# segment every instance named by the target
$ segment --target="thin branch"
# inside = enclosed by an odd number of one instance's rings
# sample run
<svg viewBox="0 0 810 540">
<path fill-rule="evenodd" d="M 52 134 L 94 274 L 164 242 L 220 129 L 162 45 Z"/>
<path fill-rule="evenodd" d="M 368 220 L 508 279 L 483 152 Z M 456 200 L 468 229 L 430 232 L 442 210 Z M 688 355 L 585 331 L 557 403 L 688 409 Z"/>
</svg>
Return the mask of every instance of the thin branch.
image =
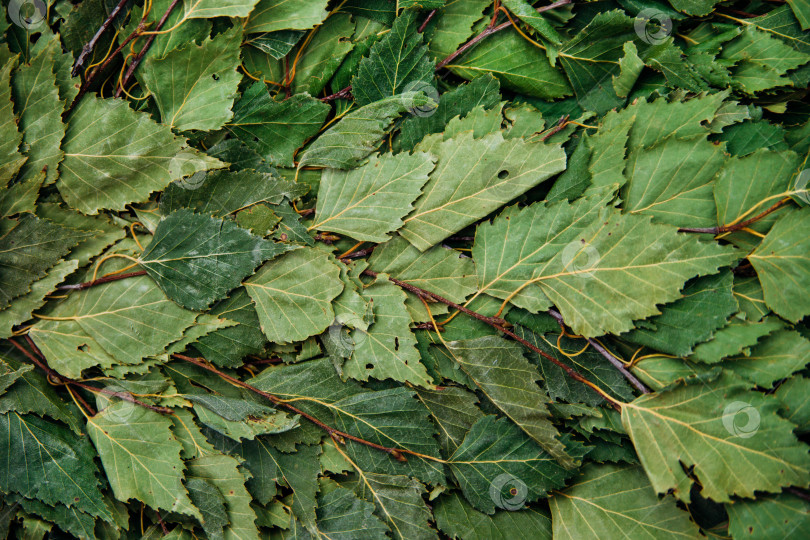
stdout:
<svg viewBox="0 0 810 540">
<path fill-rule="evenodd" d="M 426 27 L 435 15 L 437 11 L 438 10 L 434 9 L 428 14 L 426 18 L 420 26 L 417 31 L 419 34 L 423 33 Z"/>
<path fill-rule="evenodd" d="M 512 26 L 511 20 L 503 23 L 497 26 L 489 26 L 478 35 L 474 37 L 444 59 L 436 65 L 436 71 L 444 67 L 459 56 L 490 35 Z M 539 14 L 571 3 L 572 0 L 559 0 L 547 6 L 543 6 L 536 9 Z"/>
<path fill-rule="evenodd" d="M 75 106 L 79 103 L 81 99 L 88 91 L 92 82 L 98 74 L 103 73 L 106 68 L 112 63 L 117 55 L 130 43 L 141 35 L 140 33 L 143 29 L 142 23 L 131 33 L 107 58 L 100 66 L 93 70 L 87 78 L 69 107 L 65 111 L 61 117 L 66 118 Z"/>
<path fill-rule="evenodd" d="M 453 302 L 435 293 L 420 288 L 408 283 L 389 276 L 389 280 L 404 289 L 430 301 L 435 302 L 440 302 L 479 320 L 489 325 L 501 327 L 508 324 L 505 320 L 497 317 L 488 317 L 480 314 Z M 378 273 L 366 268 L 362 273 L 372 277 L 377 277 Z"/>
<path fill-rule="evenodd" d="M 130 0 L 120 0 L 96 33 L 87 44 L 85 44 L 79 56 L 75 62 L 71 74 L 74 78 L 78 74 L 86 59 L 93 51 L 98 41 L 109 28 L 116 17 L 119 13 Z"/>
<path fill-rule="evenodd" d="M 327 432 L 333 438 L 345 443 L 345 438 L 387 453 L 399 461 L 404 462 L 408 460 L 401 454 L 406 453 L 421 456 L 420 454 L 403 449 L 390 448 L 360 438 L 331 427 L 287 402 L 277 396 L 261 390 L 251 385 L 218 370 L 199 359 L 179 354 L 173 354 L 171 357 L 188 362 L 217 375 L 235 385 L 253 392 L 267 399 L 275 405 L 283 407 L 308 420 Z"/>
<path fill-rule="evenodd" d="M 564 363 L 543 351 L 507 328 L 507 321 L 496 317 L 487 317 L 450 301 L 435 293 L 423 289 L 389 276 L 390 281 L 426 300 L 443 303 L 479 320 L 489 325 L 557 365 L 565 371 L 568 376 L 589 387 L 610 403 L 616 410 L 620 410 L 621 404 L 615 399 L 593 383 Z M 374 277 L 378 275 L 375 271 L 365 270 L 364 274 Z"/>
<path fill-rule="evenodd" d="M 177 5 L 181 0 L 173 0 L 160 20 L 155 28 L 154 33 L 150 33 L 150 34 L 140 51 L 133 61 L 122 80 L 120 86 L 117 90 L 115 96 L 116 98 L 120 96 L 134 72 L 142 61 L 158 34 Z"/>
<path fill-rule="evenodd" d="M 605 358 L 636 388 L 643 393 L 647 394 L 651 392 L 645 385 L 626 369 L 624 365 L 608 351 L 603 347 L 594 339 L 588 337 L 588 343 L 592 346 Z M 553 317 L 564 330 L 565 324 L 562 315 L 555 310 L 551 309 L 547 313 Z"/>
<path fill-rule="evenodd" d="M 26 335 L 25 338 L 30 347 L 35 351 L 36 355 L 32 353 L 13 339 L 8 340 L 30 360 L 47 374 L 50 378 L 63 384 L 78 387 L 94 393 L 100 393 L 112 397 L 118 397 L 118 398 L 140 406 L 161 414 L 171 414 L 172 412 L 170 408 L 151 405 L 138 400 L 128 393 L 109 390 L 105 388 L 100 388 L 77 381 L 63 375 L 50 368 L 47 364 L 44 356 L 30 337 Z M 93 410 L 84 401 L 79 395 L 78 397 L 89 410 Z"/>
<path fill-rule="evenodd" d="M 717 234 L 732 232 L 743 229 L 767 216 L 780 208 L 786 204 L 791 200 L 788 196 L 778 201 L 766 210 L 755 216 L 747 220 L 731 225 L 726 225 L 718 227 L 700 228 L 678 228 L 679 232 Z"/>
<path fill-rule="evenodd" d="M 323 102 L 327 102 L 335 100 L 340 99 L 351 97 L 352 86 L 350 85 L 331 95 L 319 99 Z"/>
<path fill-rule="evenodd" d="M 78 284 L 62 285 L 57 287 L 58 290 L 83 290 L 101 284 L 138 276 L 146 275 L 147 271 L 143 270 L 103 277 L 92 281 Z"/>
</svg>

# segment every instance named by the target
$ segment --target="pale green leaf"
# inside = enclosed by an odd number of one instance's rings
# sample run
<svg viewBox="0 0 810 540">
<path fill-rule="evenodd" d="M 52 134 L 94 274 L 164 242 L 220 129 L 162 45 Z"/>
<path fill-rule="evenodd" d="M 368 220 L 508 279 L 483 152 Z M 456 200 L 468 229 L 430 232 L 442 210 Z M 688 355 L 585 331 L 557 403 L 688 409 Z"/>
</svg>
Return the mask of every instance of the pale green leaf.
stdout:
<svg viewBox="0 0 810 540">
<path fill-rule="evenodd" d="M 415 149 L 425 151 L 437 157 L 436 167 L 424 189 L 424 193 L 416 202 L 414 210 L 406 219 L 400 234 L 422 252 L 456 232 L 480 219 L 563 169 L 565 165 L 565 155 L 560 146 L 526 142 L 520 138 L 505 140 L 501 133 L 492 133 L 476 140 L 471 130 L 445 141 L 440 133 L 428 136 Z"/>
<path fill-rule="evenodd" d="M 303 3 L 292 0 L 260 0 L 251 13 L 245 28 L 246 33 L 263 32 L 291 29 L 308 29 L 321 23 L 327 16 L 326 7 L 328 0 L 315 0 Z"/>
<path fill-rule="evenodd" d="M 73 111 L 70 117 L 64 143 L 65 158 L 60 167 L 61 176 L 56 185 L 68 204 L 86 214 L 95 214 L 102 209 L 124 209 L 128 203 L 145 201 L 153 191 L 162 190 L 172 181 L 198 172 L 223 167 L 221 162 L 184 146 L 182 140 L 175 137 L 168 126 L 156 123 L 146 114 L 133 111 L 123 100 L 104 100 L 87 95 Z"/>
<path fill-rule="evenodd" d="M 122 501 L 134 498 L 158 510 L 168 510 L 200 518 L 200 513 L 192 504 L 182 483 L 184 466 L 180 457 L 181 445 L 171 434 L 172 421 L 165 416 L 126 401 L 117 401 L 87 420 L 88 433 L 97 450 L 115 497 Z"/>
<path fill-rule="evenodd" d="M 409 109 L 421 109 L 429 106 L 433 102 L 422 93 L 417 91 L 404 93 L 396 96 L 385 98 L 348 113 L 316 139 L 300 156 L 299 168 L 305 165 L 329 167 L 340 169 L 349 169 L 358 165 L 371 154 L 397 117 Z"/>
<path fill-rule="evenodd" d="M 160 111 L 163 123 L 178 131 L 197 130 L 215 130 L 220 128 L 234 115 L 231 110 L 242 74 L 237 71 L 242 34 L 240 26 L 236 27 L 211 39 L 207 39 L 199 46 L 193 43 L 172 52 L 161 58 L 150 57 L 145 60 L 139 73 L 146 87 L 151 93 Z M 165 84 L 168 79 L 172 84 Z"/>
<path fill-rule="evenodd" d="M 434 159 L 429 153 L 418 152 L 411 155 L 406 153 L 371 156 L 366 164 L 350 171 L 327 169 L 321 179 L 314 222 L 309 228 L 343 234 L 362 241 L 383 242 L 389 238 L 388 233 L 395 231 L 403 225 L 402 218 L 412 210 L 412 203 L 422 194 L 422 188 L 428 180 L 428 174 L 434 169 Z"/>
<path fill-rule="evenodd" d="M 793 209 L 782 214 L 758 247 L 749 255 L 749 259 L 756 271 L 763 289 L 766 305 L 779 315 L 793 322 L 797 322 L 810 312 L 810 267 L 807 263 L 810 251 L 810 238 L 805 234 L 810 224 L 810 211 Z"/>
<path fill-rule="evenodd" d="M 748 385 L 726 373 L 711 384 L 678 385 L 670 391 L 645 395 L 622 407 L 622 422 L 634 445 L 647 475 L 657 494 L 672 490 L 677 498 L 688 503 L 693 480 L 684 471 L 684 467 L 692 469 L 695 478 L 702 486 L 701 495 L 717 502 L 728 502 L 731 496 L 753 497 L 755 491 L 778 492 L 783 485 L 807 486 L 810 482 L 807 447 L 799 442 L 793 433 L 793 424 L 775 414 L 781 404 L 771 396 L 748 390 Z M 738 463 L 749 463 L 748 467 L 740 468 Z"/>
<path fill-rule="evenodd" d="M 245 284 L 248 293 L 255 304 L 262 329 L 270 341 L 280 343 L 299 341 L 324 331 L 334 320 L 334 313 L 331 303 L 342 291 L 343 286 L 339 279 L 340 268 L 330 261 L 327 255 L 313 248 L 306 247 L 286 254 L 265 264 Z"/>
<path fill-rule="evenodd" d="M 691 539 L 702 538 L 697 525 L 690 520 L 689 514 L 677 507 L 674 499 L 667 497 L 661 501 L 641 468 L 636 466 L 590 465 L 583 469 L 583 475 L 576 483 L 557 493 L 550 500 L 554 538 L 575 539 L 596 535 L 610 537 L 662 539 L 686 538 Z"/>
</svg>

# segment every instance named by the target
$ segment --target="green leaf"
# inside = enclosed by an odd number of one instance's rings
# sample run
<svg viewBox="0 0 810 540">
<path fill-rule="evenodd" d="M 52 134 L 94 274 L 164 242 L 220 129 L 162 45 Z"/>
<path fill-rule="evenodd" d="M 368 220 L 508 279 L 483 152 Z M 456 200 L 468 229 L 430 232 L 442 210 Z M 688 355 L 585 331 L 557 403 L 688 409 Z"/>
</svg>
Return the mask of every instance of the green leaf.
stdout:
<svg viewBox="0 0 810 540">
<path fill-rule="evenodd" d="M 481 242 L 484 251 L 474 251 L 475 258 L 485 264 L 478 276 L 487 276 L 479 288 L 499 298 L 514 298 L 533 283 L 539 284 L 540 292 L 530 290 L 531 299 L 516 305 L 535 311 L 549 307 L 552 302 L 557 305 L 565 320 L 577 333 L 587 337 L 628 330 L 632 327 L 632 319 L 660 313 L 654 305 L 676 299 L 683 284 L 691 277 L 715 273 L 720 266 L 731 264 L 737 257 L 733 250 L 677 233 L 670 227 L 650 223 L 649 217 L 622 214 L 604 209 L 592 209 L 593 202 L 586 200 L 571 205 L 562 202 L 552 206 L 553 215 L 540 203 L 524 209 L 511 208 L 493 221 L 492 225 L 481 225 L 476 235 L 476 246 Z M 536 217 L 541 211 L 554 226 L 551 230 L 539 224 Z"/>
<path fill-rule="evenodd" d="M 484 17 L 483 10 L 492 3 L 487 0 L 448 0 L 438 14 L 435 30 L 429 41 L 429 49 L 431 56 L 439 60 L 443 59 L 455 51 L 466 41 L 473 36 L 473 25 Z"/>
<path fill-rule="evenodd" d="M 810 28 L 810 4 L 805 0 L 788 0 L 788 3 L 794 14 L 800 23 L 803 30 Z"/>
<path fill-rule="evenodd" d="M 324 331 L 334 320 L 334 313 L 331 303 L 342 291 L 343 286 L 339 279 L 340 269 L 324 254 L 313 248 L 302 248 L 286 254 L 265 264 L 245 284 L 246 290 L 255 304 L 262 330 L 270 341 L 280 343 L 299 341 Z"/>
<path fill-rule="evenodd" d="M 799 165 L 797 156 L 791 151 L 775 152 L 763 148 L 748 156 L 740 158 L 736 157 L 728 161 L 715 182 L 714 195 L 717 207 L 717 219 L 720 224 L 731 224 L 753 216 L 768 208 L 762 205 L 760 201 L 767 200 L 770 196 L 788 191 L 791 178 Z M 765 218 L 751 225 L 752 229 L 765 234 L 779 217 L 777 214 Z"/>
<path fill-rule="evenodd" d="M 17 120 L 13 108 L 10 75 L 16 64 L 16 59 L 8 59 L 0 69 L 0 142 L 0 179 L 0 186 L 5 186 L 16 174 L 26 160 L 18 151 L 23 135 L 18 131 Z"/>
<path fill-rule="evenodd" d="M 414 208 L 399 233 L 422 252 L 456 232 L 475 222 L 563 169 L 565 162 L 564 151 L 557 145 L 547 145 L 543 143 L 528 143 L 520 138 L 505 140 L 501 133 L 492 133 L 476 140 L 472 131 L 466 131 L 445 141 L 440 133 L 428 136 L 416 147 L 416 151 L 425 151 L 437 157 L 436 167 L 424 189 L 424 193 L 417 201 Z"/>
<path fill-rule="evenodd" d="M 245 486 L 245 477 L 237 468 L 239 463 L 235 458 L 223 455 L 210 455 L 190 460 L 186 463 L 188 468 L 186 476 L 189 480 L 196 479 L 204 480 L 217 488 L 225 503 L 226 517 L 224 521 L 227 525 L 222 538 L 230 540 L 259 539 L 258 529 L 254 524 L 256 517 L 250 505 L 251 498 Z"/>
<path fill-rule="evenodd" d="M 406 283 L 434 292 L 453 302 L 462 303 L 476 290 L 475 267 L 471 259 L 463 256 L 457 251 L 436 246 L 422 253 L 399 235 L 386 242 L 377 246 L 369 260 L 370 267 L 378 273 L 387 273 Z M 422 301 L 414 293 L 406 292 L 406 305 L 414 322 L 430 321 L 430 317 Z M 433 315 L 446 312 L 448 308 L 442 304 L 432 304 L 429 309 Z"/>
<path fill-rule="evenodd" d="M 715 331 L 725 325 L 728 318 L 738 310 L 737 301 L 732 292 L 733 275 L 729 270 L 718 274 L 697 279 L 688 283 L 683 289 L 681 298 L 662 307 L 662 314 L 637 324 L 637 328 L 623 335 L 623 339 L 677 356 L 690 355 L 694 346 L 711 338 Z"/>
<path fill-rule="evenodd" d="M 601 534 L 618 537 L 673 538 L 701 538 L 697 525 L 690 520 L 689 514 L 678 508 L 674 500 L 668 497 L 661 501 L 641 468 L 637 466 L 589 465 L 583 471 L 582 478 L 550 499 L 554 538 L 571 539 L 586 537 L 598 530 Z"/>
<path fill-rule="evenodd" d="M 781 414 L 793 423 L 798 426 L 797 431 L 805 434 L 810 428 L 810 391 L 810 379 L 799 376 L 790 379 L 781 384 L 776 391 L 774 395 L 782 404 Z"/>
<path fill-rule="evenodd" d="M 507 9 L 532 28 L 541 36 L 546 40 L 559 46 L 562 42 L 562 38 L 546 19 L 539 13 L 535 9 L 527 0 L 504 0 L 503 4 Z"/>
<path fill-rule="evenodd" d="M 508 510 L 498 511 L 491 516 L 478 511 L 472 507 L 457 493 L 442 494 L 433 507 L 438 528 L 449 537 L 465 540 L 505 540 L 509 539 L 528 540 L 551 540 L 551 521 L 547 513 L 531 508 L 513 511 Z"/>
<path fill-rule="evenodd" d="M 250 15 L 245 28 L 245 33 L 264 32 L 291 29 L 308 29 L 321 23 L 327 16 L 326 7 L 328 0 L 316 0 L 302 4 L 285 0 L 260 0 Z"/>
<path fill-rule="evenodd" d="M 65 145 L 60 145 L 65 135 L 65 128 L 61 116 L 64 111 L 64 104 L 60 98 L 53 70 L 58 41 L 51 41 L 29 64 L 21 66 L 12 79 L 12 93 L 16 113 L 20 118 L 19 127 L 23 134 L 23 146 L 28 149 L 25 152 L 28 157 L 19 174 L 19 179 L 30 179 L 43 170 L 47 170 L 46 183 L 52 183 L 57 177 L 57 168 L 64 155 Z"/>
<path fill-rule="evenodd" d="M 212 171 L 206 174 L 197 173 L 189 178 L 170 184 L 163 193 L 160 200 L 160 208 L 163 214 L 168 214 L 181 208 L 188 208 L 199 214 L 209 214 L 216 217 L 224 217 L 261 203 L 279 205 L 286 199 L 294 200 L 306 194 L 308 190 L 308 186 L 283 179 L 271 174 L 246 169 L 236 172 L 232 172 L 224 170 Z"/>
<path fill-rule="evenodd" d="M 681 500 L 688 502 L 693 481 L 681 467 L 692 468 L 694 476 L 701 485 L 701 495 L 717 502 L 729 502 L 730 496 L 753 497 L 755 491 L 778 492 L 783 485 L 807 486 L 810 482 L 810 469 L 807 465 L 807 447 L 799 442 L 793 433 L 793 425 L 776 414 L 780 403 L 772 397 L 748 390 L 748 386 L 729 374 L 723 374 L 712 384 L 678 385 L 670 391 L 645 395 L 622 407 L 622 422 L 635 447 L 645 471 L 657 494 L 671 491 Z M 741 475 L 737 463 L 747 462 L 751 466 Z"/>
<path fill-rule="evenodd" d="M 546 100 L 561 98 L 571 94 L 571 87 L 561 72 L 552 67 L 543 51 L 523 39 L 517 32 L 510 29 L 493 35 L 484 40 L 468 53 L 450 63 L 446 66 L 462 78 L 471 80 L 485 73 L 490 73 L 499 79 L 502 87 L 525 95 Z"/>
<path fill-rule="evenodd" d="M 146 87 L 151 93 L 160 111 L 162 121 L 177 131 L 200 130 L 215 130 L 221 128 L 233 115 L 231 109 L 242 74 L 237 71 L 242 33 L 238 26 L 211 39 L 207 39 L 198 46 L 192 43 L 184 48 L 173 51 L 161 58 L 150 57 L 145 60 L 139 73 Z M 172 84 L 166 85 L 165 80 L 171 80 Z"/>
<path fill-rule="evenodd" d="M 60 226 L 56 224 L 26 213 L 18 220 L 6 220 L 0 224 L 0 299 L 0 309 L 8 307 L 13 299 L 29 292 L 31 284 L 44 277 L 47 271 L 51 268 L 78 243 L 84 234 Z"/>
<path fill-rule="evenodd" d="M 204 310 L 214 302 L 223 298 L 257 267 L 263 262 L 291 249 L 291 247 L 262 239 L 228 221 L 197 214 L 185 209 L 180 209 L 161 220 L 150 243 L 139 259 L 139 263 L 173 301 L 189 309 Z"/>
<path fill-rule="evenodd" d="M 375 515 L 389 527 L 395 540 L 434 540 L 438 538 L 436 532 L 429 524 L 431 513 L 424 501 L 422 496 L 425 492 L 425 488 L 418 480 L 404 476 L 398 476 L 372 473 L 358 470 L 360 477 L 356 490 L 363 497 L 375 505 Z"/>
<path fill-rule="evenodd" d="M 423 187 L 428 180 L 428 174 L 434 169 L 434 159 L 429 153 L 417 152 L 412 155 L 405 153 L 394 155 L 371 156 L 366 164 L 350 171 L 327 169 L 321 179 L 314 222 L 309 228 L 343 234 L 362 241 L 383 242 L 389 239 L 388 234 L 400 228 L 403 223 L 402 218 L 413 209 L 412 203 L 421 195 Z"/>
<path fill-rule="evenodd" d="M 102 499 L 99 482 L 96 477 L 97 469 L 93 461 L 95 454 L 88 441 L 60 425 L 31 415 L 21 415 L 14 411 L 0 415 L 0 436 L 4 442 L 0 449 L 0 459 L 4 464 L 0 477 L 0 488 L 4 491 L 15 491 L 28 498 L 38 499 L 47 504 L 68 503 L 77 509 L 109 521 L 113 519 Z"/>
<path fill-rule="evenodd" d="M 775 381 L 787 378 L 794 373 L 803 369 L 810 361 L 810 342 L 797 332 L 782 329 L 775 332 L 753 347 L 749 355 L 730 359 L 725 362 L 725 366 L 731 371 L 743 378 L 751 381 L 762 388 L 770 388 Z"/>
<path fill-rule="evenodd" d="M 55 290 L 56 286 L 64 280 L 66 276 L 74 272 L 78 266 L 77 260 L 63 261 L 57 263 L 46 276 L 32 283 L 29 292 L 15 299 L 9 307 L 4 310 L 0 311 L 0 337 L 5 338 L 12 336 L 14 326 L 22 323 L 31 318 L 32 312 L 43 306 L 46 301 L 45 297 Z"/>
<path fill-rule="evenodd" d="M 418 399 L 429 411 L 438 427 L 439 440 L 444 456 L 451 456 L 461 444 L 465 435 L 471 428 L 474 423 L 483 416 L 482 412 L 475 404 L 478 398 L 473 394 L 461 388 L 455 387 L 446 387 L 442 389 L 416 389 Z"/>
<path fill-rule="evenodd" d="M 22 507 L 25 513 L 42 516 L 46 520 L 55 524 L 62 530 L 80 538 L 87 538 L 96 539 L 94 532 L 95 520 L 92 515 L 80 511 L 75 508 L 69 508 L 63 504 L 58 503 L 54 506 L 50 506 L 37 501 L 14 495 L 8 497 L 8 503 L 14 503 Z"/>
<path fill-rule="evenodd" d="M 318 133 L 329 111 L 329 106 L 306 94 L 297 94 L 285 101 L 277 102 L 272 99 L 263 83 L 258 82 L 249 86 L 235 106 L 233 119 L 224 127 L 269 162 L 281 166 L 293 166 L 293 154 L 311 137 Z"/>
<path fill-rule="evenodd" d="M 366 331 L 358 327 L 352 331 L 351 336 L 355 345 L 351 357 L 343 366 L 344 375 L 366 382 L 371 376 L 379 380 L 390 379 L 418 386 L 427 387 L 431 385 L 431 380 L 416 348 L 416 340 L 409 328 L 410 319 L 405 306 L 405 292 L 381 275 L 376 282 L 361 291 L 361 296 L 373 305 L 375 321 Z"/>
<path fill-rule="evenodd" d="M 372 153 L 390 127 L 393 121 L 404 112 L 410 109 L 422 109 L 430 104 L 431 100 L 419 92 L 408 92 L 376 101 L 347 114 L 326 131 L 303 152 L 300 159 L 299 168 L 305 165 L 347 169 L 353 168 L 358 165 Z"/>
<path fill-rule="evenodd" d="M 180 307 L 166 297 L 149 276 L 138 276 L 73 293 L 52 312 L 53 320 L 43 321 L 31 329 L 31 336 L 40 347 L 54 369 L 69 377 L 78 377 L 83 369 L 100 364 L 107 366 L 114 362 L 132 365 L 140 364 L 144 358 L 162 353 L 169 344 L 182 338 L 183 331 L 192 325 L 198 314 Z M 87 358 L 84 364 L 78 361 L 78 357 Z M 72 348 L 72 356 L 67 353 Z"/>
<path fill-rule="evenodd" d="M 363 106 L 388 97 L 410 91 L 422 91 L 426 93 L 434 77 L 434 66 L 427 55 L 427 48 L 423 43 L 423 35 L 417 32 L 417 11 L 404 11 L 395 21 L 391 30 L 371 47 L 369 56 L 360 61 L 357 72 L 352 81 L 352 92 L 358 105 Z"/>
<path fill-rule="evenodd" d="M 295 72 L 295 78 L 293 82 L 293 92 L 307 92 L 314 96 L 320 94 L 326 87 L 337 71 L 343 64 L 344 59 L 355 47 L 352 37 L 355 33 L 355 23 L 347 13 L 336 13 L 328 18 L 317 30 L 308 45 L 300 45 L 295 53 L 289 53 L 294 57 L 301 53 Z"/>
<path fill-rule="evenodd" d="M 452 118 L 458 116 L 462 118 L 475 109 L 479 107 L 486 109 L 493 107 L 500 101 L 499 82 L 490 73 L 473 79 L 470 83 L 461 85 L 443 94 L 440 98 L 437 108 L 429 115 L 415 115 L 405 118 L 400 127 L 400 136 L 397 140 L 403 150 L 411 150 L 427 135 L 441 132 Z"/>
<path fill-rule="evenodd" d="M 226 16 L 227 17 L 247 17 L 256 4 L 258 0 L 191 0 L 184 2 L 185 18 L 210 18 Z"/>
<path fill-rule="evenodd" d="M 805 64 L 810 60 L 810 55 L 792 48 L 781 40 L 753 27 L 747 27 L 735 40 L 723 46 L 720 58 L 736 65 L 732 68 L 731 73 L 736 86 L 746 93 L 751 94 L 776 87 L 794 84 L 786 74 L 787 72 Z"/>
<path fill-rule="evenodd" d="M 344 488 L 338 488 L 318 498 L 317 518 L 317 527 L 321 534 L 337 540 L 352 540 L 359 536 L 370 539 L 379 540 L 387 538 L 385 533 L 390 529 L 373 514 L 374 504 L 357 498 L 353 492 Z"/>
<path fill-rule="evenodd" d="M 797 322 L 810 312 L 810 273 L 806 260 L 810 245 L 810 239 L 803 233 L 810 223 L 810 211 L 792 209 L 782 214 L 758 247 L 748 257 L 756 271 L 763 288 L 765 302 L 774 312 L 792 322 Z"/>
<path fill-rule="evenodd" d="M 532 440 L 506 418 L 498 419 L 494 416 L 484 416 L 474 424 L 461 445 L 447 462 L 466 498 L 476 509 L 491 515 L 497 508 L 515 510 L 522 508 L 525 504 L 535 501 L 553 489 L 561 487 L 572 473 L 566 470 Z"/>
<path fill-rule="evenodd" d="M 568 454 L 564 445 L 559 439 L 559 434 L 551 422 L 550 413 L 546 405 L 550 398 L 535 383 L 541 378 L 534 367 L 524 358 L 522 347 L 516 343 L 494 336 L 487 336 L 471 340 L 448 342 L 447 347 L 454 359 L 487 397 L 522 430 L 565 467 L 570 468 L 575 464 L 574 458 Z"/>
<path fill-rule="evenodd" d="M 261 329 L 259 320 L 251 300 L 244 288 L 240 287 L 227 298 L 214 305 L 209 313 L 236 322 L 236 326 L 221 329 L 202 337 L 194 346 L 207 360 L 221 367 L 235 367 L 241 364 L 242 359 L 249 354 L 259 354 L 264 348 L 266 339 Z"/>
<path fill-rule="evenodd" d="M 810 506 L 807 501 L 794 495 L 785 493 L 774 496 L 763 497 L 753 501 L 747 500 L 739 500 L 725 505 L 729 516 L 729 532 L 735 538 L 765 539 L 770 538 L 802 538 L 810 533 Z"/>
<path fill-rule="evenodd" d="M 97 450 L 111 487 L 116 498 L 124 502 L 134 498 L 157 510 L 166 510 L 200 518 L 200 513 L 192 504 L 182 483 L 184 466 L 180 457 L 181 445 L 171 434 L 172 421 L 164 416 L 126 401 L 116 401 L 93 417 L 88 418 L 87 431 Z"/>
<path fill-rule="evenodd" d="M 743 354 L 750 355 L 750 348 L 756 344 L 760 339 L 783 327 L 783 323 L 774 316 L 758 323 L 748 322 L 736 319 L 732 319 L 728 324 L 716 332 L 710 341 L 699 344 L 692 354 L 691 359 L 706 363 L 713 364 L 718 362 L 729 356 Z"/>
<path fill-rule="evenodd" d="M 134 111 L 122 100 L 104 100 L 87 95 L 71 114 L 63 147 L 66 156 L 60 167 L 61 174 L 57 187 L 67 203 L 85 214 L 96 214 L 102 209 L 123 210 L 128 203 L 145 201 L 152 192 L 166 188 L 170 182 L 198 172 L 224 166 L 221 162 L 183 146 L 183 141 L 175 137 L 168 126 L 157 124 L 145 114 Z"/>
<path fill-rule="evenodd" d="M 12 411 L 22 414 L 33 412 L 42 417 L 49 417 L 64 423 L 76 434 L 81 434 L 82 430 L 77 411 L 65 402 L 61 398 L 43 374 L 35 371 L 23 371 L 29 365 L 15 358 L 14 353 L 19 354 L 17 350 L 8 351 L 9 345 L 5 345 L 4 350 L 0 351 L 2 361 L 12 369 L 18 372 L 22 372 L 21 377 L 0 396 L 0 414 Z"/>
<path fill-rule="evenodd" d="M 154 41 L 145 54 L 144 59 L 161 59 L 171 52 L 189 45 L 199 44 L 208 38 L 211 32 L 211 22 L 201 18 L 193 18 L 201 13 L 198 9 L 206 4 L 215 4 L 210 0 L 190 0 L 178 5 L 167 18 L 163 26 L 164 31 L 172 28 L 171 32 L 156 35 Z M 136 29 L 143 19 L 145 25 L 153 28 L 166 12 L 172 0 L 154 0 L 145 15 L 141 8 L 136 7 L 129 19 L 129 24 L 117 35 L 121 44 Z M 135 40 L 132 45 L 135 52 L 143 51 L 143 40 Z M 90 40 L 92 33 L 81 40 L 80 46 Z M 99 27 L 104 18 L 94 23 Z M 99 9 L 102 13 L 106 10 Z M 222 4 L 225 2 L 216 2 Z"/>
<path fill-rule="evenodd" d="M 202 478 L 194 477 L 186 480 L 185 485 L 188 491 L 194 506 L 198 508 L 203 518 L 203 527 L 207 535 L 212 538 L 223 538 L 223 529 L 229 522 L 226 510 L 224 497 L 217 487 L 207 480 Z"/>
</svg>

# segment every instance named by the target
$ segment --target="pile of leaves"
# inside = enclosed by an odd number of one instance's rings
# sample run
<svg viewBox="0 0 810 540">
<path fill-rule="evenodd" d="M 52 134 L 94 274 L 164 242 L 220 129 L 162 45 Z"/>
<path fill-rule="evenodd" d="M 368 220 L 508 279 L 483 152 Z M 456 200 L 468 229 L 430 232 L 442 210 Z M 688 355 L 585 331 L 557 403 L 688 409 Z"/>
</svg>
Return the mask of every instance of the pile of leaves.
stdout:
<svg viewBox="0 0 810 540">
<path fill-rule="evenodd" d="M 525 0 L 4 0 L 0 29 L 0 515 L 0 537 L 171 538 L 491 539 L 504 538 L 807 538 L 810 534 L 810 326 L 810 198 L 808 194 L 810 6 L 806 1 L 628 0 L 533 2 Z"/>
</svg>

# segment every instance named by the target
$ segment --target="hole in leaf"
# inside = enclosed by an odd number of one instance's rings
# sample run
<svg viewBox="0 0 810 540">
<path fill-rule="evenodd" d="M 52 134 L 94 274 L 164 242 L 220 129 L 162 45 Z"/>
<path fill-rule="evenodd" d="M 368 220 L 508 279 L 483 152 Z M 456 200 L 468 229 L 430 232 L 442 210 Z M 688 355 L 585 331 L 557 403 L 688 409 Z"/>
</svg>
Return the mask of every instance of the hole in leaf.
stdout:
<svg viewBox="0 0 810 540">
<path fill-rule="evenodd" d="M 507 170 L 503 170 L 498 173 L 498 178 L 501 179 L 505 179 L 509 176 L 509 172 Z"/>
</svg>

